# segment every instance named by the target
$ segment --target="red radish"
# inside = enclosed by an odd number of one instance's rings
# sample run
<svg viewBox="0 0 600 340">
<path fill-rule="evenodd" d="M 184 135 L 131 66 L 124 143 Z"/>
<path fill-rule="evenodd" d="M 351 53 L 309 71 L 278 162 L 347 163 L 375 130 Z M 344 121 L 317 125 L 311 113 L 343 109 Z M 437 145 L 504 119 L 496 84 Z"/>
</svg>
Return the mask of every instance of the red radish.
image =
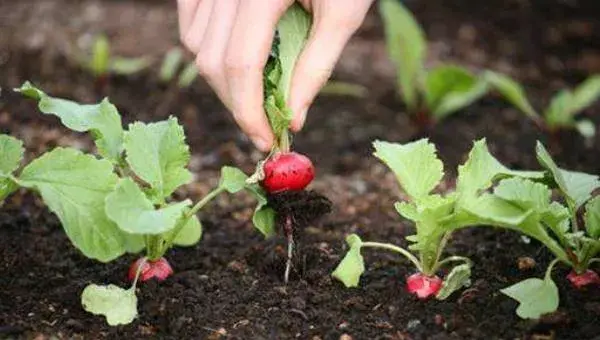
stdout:
<svg viewBox="0 0 600 340">
<path fill-rule="evenodd" d="M 286 191 L 296 191 L 303 190 L 314 178 L 314 168 L 312 163 L 309 158 L 301 154 L 294 152 L 278 153 L 271 158 L 265 163 L 263 168 L 265 175 L 262 185 L 267 192 L 272 193 L 276 193 Z"/>
<path fill-rule="evenodd" d="M 407 290 L 411 293 L 417 295 L 417 298 L 424 299 L 436 294 L 441 289 L 442 283 L 442 279 L 435 275 L 430 277 L 423 274 L 419 272 L 412 275 L 408 277 L 406 281 L 407 285 Z"/>
<path fill-rule="evenodd" d="M 586 270 L 583 274 L 578 274 L 574 271 L 571 271 L 567 276 L 568 280 L 571 282 L 574 287 L 579 288 L 592 284 L 600 284 L 600 276 L 594 271 L 590 270 Z"/>
<path fill-rule="evenodd" d="M 141 258 L 135 261 L 131 266 L 128 273 L 128 278 L 131 282 L 135 279 L 137 272 L 138 268 L 142 265 L 140 272 L 139 281 L 143 282 L 153 278 L 155 278 L 160 281 L 162 281 L 169 277 L 173 272 L 173 271 L 170 265 L 164 257 L 162 257 L 156 261 L 150 261 L 145 258 Z"/>
</svg>

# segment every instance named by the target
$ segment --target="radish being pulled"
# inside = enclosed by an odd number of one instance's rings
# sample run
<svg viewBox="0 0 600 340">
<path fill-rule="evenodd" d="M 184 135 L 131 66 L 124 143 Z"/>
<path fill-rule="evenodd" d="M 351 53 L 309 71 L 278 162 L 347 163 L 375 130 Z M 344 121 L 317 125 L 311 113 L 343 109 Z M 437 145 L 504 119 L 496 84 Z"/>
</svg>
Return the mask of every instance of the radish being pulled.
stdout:
<svg viewBox="0 0 600 340">
<path fill-rule="evenodd" d="M 271 194 L 286 191 L 297 191 L 305 189 L 314 179 L 315 173 L 313 165 L 310 159 L 304 155 L 294 152 L 282 153 L 276 154 L 267 161 L 265 163 L 263 167 L 264 175 L 265 176 L 261 184 L 266 191 Z"/>
<path fill-rule="evenodd" d="M 315 170 L 309 158 L 292 150 L 292 137 L 289 130 L 294 114 L 289 105 L 291 82 L 296 62 L 302 51 L 309 35 L 311 24 L 311 16 L 296 1 L 286 12 L 279 21 L 269 57 L 263 71 L 263 105 L 274 139 L 273 147 L 266 159 L 257 166 L 257 171 L 246 181 L 252 192 L 258 199 L 258 206 L 253 217 L 253 224 L 267 237 L 276 233 L 277 229 L 282 230 L 287 239 L 287 260 L 284 281 L 288 282 L 294 248 L 295 234 L 317 218 L 330 211 L 331 202 L 326 198 L 313 191 L 305 191 L 306 187 L 311 183 L 315 176 Z"/>
<path fill-rule="evenodd" d="M 262 166 L 263 179 L 259 183 L 266 193 L 268 205 L 275 213 L 274 224 L 281 228 L 288 242 L 287 258 L 284 276 L 284 282 L 288 282 L 291 268 L 295 241 L 294 234 L 320 216 L 330 211 L 330 202 L 324 197 L 313 191 L 303 190 L 311 183 L 315 176 L 314 166 L 308 157 L 296 152 L 286 151 L 276 153 L 266 160 Z"/>
<path fill-rule="evenodd" d="M 163 257 L 155 261 L 148 260 L 144 256 L 135 261 L 130 267 L 128 274 L 128 279 L 133 282 L 136 276 L 138 269 L 140 270 L 139 278 L 138 279 L 142 282 L 155 278 L 159 281 L 163 281 L 171 275 L 173 274 L 173 270 L 167 260 Z"/>
</svg>

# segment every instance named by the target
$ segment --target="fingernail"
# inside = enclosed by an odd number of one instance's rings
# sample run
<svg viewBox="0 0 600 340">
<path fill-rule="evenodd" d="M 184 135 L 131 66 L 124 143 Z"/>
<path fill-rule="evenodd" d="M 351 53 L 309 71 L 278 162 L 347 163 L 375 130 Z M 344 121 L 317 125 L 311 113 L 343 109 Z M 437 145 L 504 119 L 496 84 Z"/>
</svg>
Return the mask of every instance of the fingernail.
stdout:
<svg viewBox="0 0 600 340">
<path fill-rule="evenodd" d="M 300 114 L 298 116 L 297 124 L 295 124 L 294 129 L 295 130 L 297 131 L 301 129 L 303 126 L 305 122 L 307 115 L 307 108 L 306 108 L 299 110 Z"/>
<path fill-rule="evenodd" d="M 269 149 L 269 145 L 267 141 L 263 138 L 259 136 L 251 136 L 251 139 L 254 144 L 259 150 L 264 151 L 268 151 Z"/>
</svg>

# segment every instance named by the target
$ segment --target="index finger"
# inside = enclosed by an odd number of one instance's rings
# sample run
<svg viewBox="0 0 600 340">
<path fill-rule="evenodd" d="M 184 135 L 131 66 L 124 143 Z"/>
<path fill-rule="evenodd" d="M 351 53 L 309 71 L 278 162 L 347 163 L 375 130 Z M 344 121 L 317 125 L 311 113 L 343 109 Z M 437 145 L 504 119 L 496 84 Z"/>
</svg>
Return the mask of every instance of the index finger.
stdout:
<svg viewBox="0 0 600 340">
<path fill-rule="evenodd" d="M 245 0 L 240 3 L 232 33 L 230 38 L 225 61 L 228 84 L 234 117 L 244 132 L 250 137 L 257 147 L 263 151 L 268 151 L 272 145 L 274 138 L 263 107 L 263 70 L 269 55 L 276 25 L 279 19 L 288 7 L 292 4 L 293 0 Z"/>
</svg>

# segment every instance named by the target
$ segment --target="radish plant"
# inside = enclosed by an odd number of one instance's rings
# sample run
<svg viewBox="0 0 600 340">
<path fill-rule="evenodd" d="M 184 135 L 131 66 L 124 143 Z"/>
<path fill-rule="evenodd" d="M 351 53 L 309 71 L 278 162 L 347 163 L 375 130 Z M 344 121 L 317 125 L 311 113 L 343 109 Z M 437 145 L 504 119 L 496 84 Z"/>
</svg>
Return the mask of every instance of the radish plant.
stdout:
<svg viewBox="0 0 600 340">
<path fill-rule="evenodd" d="M 600 76 L 592 76 L 572 90 L 564 89 L 554 96 L 545 110 L 543 114 L 537 112 L 527 98 L 523 86 L 507 76 L 496 72 L 488 71 L 484 75 L 485 79 L 492 88 L 500 93 L 509 103 L 522 112 L 540 127 L 552 133 L 560 129 L 576 129 L 584 138 L 589 139 L 593 138 L 596 132 L 596 128 L 593 122 L 587 119 L 583 119 L 577 120 L 577 115 L 593 104 L 600 96 Z"/>
<path fill-rule="evenodd" d="M 543 314 L 555 311 L 559 304 L 559 293 L 551 275 L 553 269 L 556 264 L 561 263 L 571 268 L 571 272 L 567 276 L 573 287 L 580 288 L 590 285 L 600 285 L 600 276 L 589 268 L 592 264 L 600 262 L 600 196 L 593 197 L 593 192 L 600 187 L 600 177 L 584 173 L 569 171 L 559 168 L 541 143 L 538 143 L 536 150 L 539 162 L 546 171 L 546 184 L 533 182 L 526 179 L 514 179 L 501 181 L 490 195 L 488 199 L 510 205 L 513 210 L 512 217 L 523 216 L 522 222 L 516 225 L 516 229 L 540 241 L 552 252 L 556 259 L 549 265 L 543 279 L 530 278 L 503 289 L 502 292 L 520 303 L 516 313 L 523 318 L 537 318 Z M 557 192 L 562 200 L 552 200 L 552 188 Z M 477 214 L 482 217 L 490 217 L 488 213 L 482 209 L 478 209 Z"/>
<path fill-rule="evenodd" d="M 103 262 L 109 262 L 127 253 L 144 253 L 129 269 L 129 279 L 134 282 L 131 289 L 125 290 L 113 285 L 107 286 L 90 285 L 83 291 L 82 300 L 84 308 L 92 313 L 105 315 L 110 325 L 130 323 L 136 313 L 135 287 L 137 282 L 151 279 L 164 280 L 174 272 L 164 255 L 173 246 L 192 246 L 201 239 L 202 227 L 196 213 L 222 192 L 235 193 L 245 188 L 246 176 L 238 169 L 227 167 L 222 168 L 220 183 L 201 200 L 194 204 L 188 199 L 177 201 L 172 198 L 175 190 L 193 179 L 186 167 L 190 158 L 189 148 L 185 141 L 183 128 L 174 117 L 155 123 L 134 122 L 124 129 L 117 108 L 106 99 L 97 104 L 80 104 L 69 100 L 51 97 L 28 82 L 15 91 L 38 101 L 40 112 L 57 116 L 66 127 L 79 132 L 89 132 L 94 139 L 98 155 L 84 153 L 76 149 L 59 147 L 32 161 L 17 173 L 23 154 L 22 143 L 11 136 L 0 135 L 0 198 L 4 198 L 20 187 L 30 189 L 38 193 L 51 211 L 57 215 L 69 239 L 86 257 Z"/>
<path fill-rule="evenodd" d="M 130 75 L 138 73 L 151 65 L 151 58 L 145 57 L 129 58 L 111 55 L 110 43 L 107 37 L 101 33 L 95 36 L 90 52 L 79 52 L 77 59 L 82 67 L 93 75 L 96 80 L 96 86 L 100 89 L 104 89 L 108 84 L 108 79 L 111 74 L 122 75 Z"/>
<path fill-rule="evenodd" d="M 288 283 L 295 243 L 294 236 L 298 229 L 330 210 L 330 202 L 322 196 L 312 191 L 303 191 L 314 179 L 314 166 L 309 158 L 292 150 L 289 128 L 293 113 L 287 104 L 294 67 L 307 39 L 311 25 L 311 18 L 299 4 L 294 3 L 278 22 L 276 36 L 272 45 L 272 50 L 263 74 L 264 92 L 264 108 L 275 138 L 275 143 L 267 158 L 258 164 L 255 172 L 247 181 L 248 186 L 257 197 L 259 202 L 253 218 L 254 225 L 267 236 L 275 234 L 277 226 L 282 229 L 288 244 L 287 258 L 284 281 Z"/>
<path fill-rule="evenodd" d="M 475 102 L 487 93 L 488 87 L 484 79 L 459 66 L 453 65 L 443 65 L 427 70 L 425 66 L 427 43 L 424 32 L 410 12 L 398 0 L 380 0 L 379 5 L 380 14 L 383 20 L 388 53 L 396 68 L 397 74 L 397 88 L 406 105 L 407 109 L 417 123 L 422 127 L 439 121 Z"/>
<path fill-rule="evenodd" d="M 346 240 L 349 247 L 348 252 L 332 274 L 347 287 L 356 287 L 365 269 L 364 261 L 361 252 L 367 248 L 383 249 L 395 252 L 407 258 L 416 267 L 417 272 L 407 278 L 407 291 L 422 299 L 434 296 L 440 299 L 445 299 L 458 289 L 468 284 L 471 272 L 472 262 L 468 258 L 457 255 L 445 256 L 444 251 L 453 231 L 467 227 L 481 225 L 503 226 L 507 223 L 512 226 L 519 220 L 504 220 L 503 207 L 491 204 L 483 205 L 486 191 L 498 180 L 504 178 L 543 178 L 543 172 L 514 171 L 504 166 L 489 153 L 485 140 L 475 142 L 467 161 L 459 168 L 456 190 L 443 195 L 433 192 L 444 175 L 442 162 L 437 158 L 435 146 L 424 139 L 404 145 L 379 141 L 374 142 L 375 151 L 374 155 L 381 160 L 394 172 L 401 187 L 408 196 L 409 200 L 396 203 L 395 208 L 401 216 L 415 223 L 416 233 L 406 237 L 410 244 L 407 249 L 392 244 L 376 242 L 364 241 L 357 235 L 349 235 Z M 490 216 L 495 218 L 498 213 L 498 220 L 487 217 L 481 217 L 471 212 L 473 208 L 489 209 Z M 443 281 L 438 275 L 441 270 L 455 264 Z"/>
<path fill-rule="evenodd" d="M 159 71 L 159 78 L 162 83 L 169 83 L 176 77 L 178 72 L 182 66 L 183 60 L 183 54 L 180 48 L 173 48 L 166 53 L 160 68 Z M 198 76 L 198 71 L 194 62 L 188 62 L 183 68 L 179 74 L 177 82 L 177 86 L 181 89 L 189 87 Z"/>
</svg>

